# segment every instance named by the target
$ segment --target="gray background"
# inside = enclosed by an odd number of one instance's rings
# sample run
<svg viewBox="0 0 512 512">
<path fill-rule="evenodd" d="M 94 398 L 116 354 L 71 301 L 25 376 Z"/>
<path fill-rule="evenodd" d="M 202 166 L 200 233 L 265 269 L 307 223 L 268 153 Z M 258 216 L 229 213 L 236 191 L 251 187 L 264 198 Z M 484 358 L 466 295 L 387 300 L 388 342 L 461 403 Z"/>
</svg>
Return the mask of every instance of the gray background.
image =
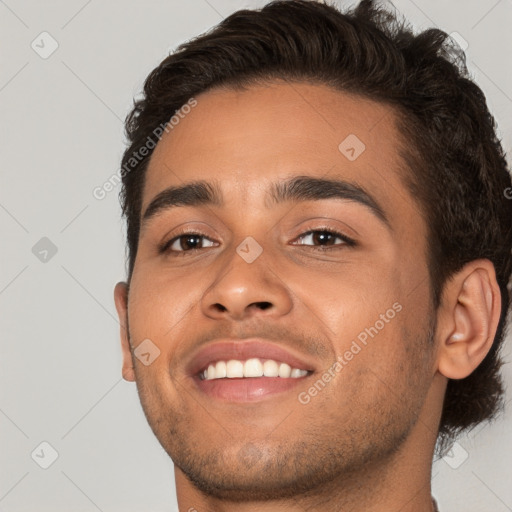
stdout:
<svg viewBox="0 0 512 512">
<path fill-rule="evenodd" d="M 1 162 L 0 219 L 2 242 L 0 270 L 0 511 L 177 511 L 171 462 L 148 427 L 133 383 L 122 381 L 119 330 L 113 299 L 113 287 L 124 275 L 124 234 L 116 188 L 100 201 L 91 194 L 116 172 L 124 146 L 123 120 L 148 73 L 178 44 L 204 31 L 240 7 L 261 7 L 265 1 L 220 0 L 162 1 L 62 1 L 8 0 L 0 3 L 1 62 L 0 67 Z M 510 153 L 512 139 L 511 0 L 463 1 L 395 0 L 395 5 L 418 29 L 436 25 L 449 33 L 458 31 L 468 43 L 468 64 L 497 119 L 504 148 Z M 434 463 L 433 490 L 444 512 L 512 511 L 511 463 L 512 457 L 512 419 L 509 406 L 504 417 L 492 425 L 481 427 L 462 439 L 449 456 Z M 46 30 L 60 46 L 45 60 L 39 54 L 52 48 L 50 38 L 39 35 Z M 46 441 L 58 452 L 58 458 L 46 470 L 39 466 L 52 462 L 52 450 L 39 443 Z M 503 369 L 509 389 L 512 381 L 511 364 Z M 509 338 L 503 354 L 510 362 L 511 346 Z"/>
</svg>

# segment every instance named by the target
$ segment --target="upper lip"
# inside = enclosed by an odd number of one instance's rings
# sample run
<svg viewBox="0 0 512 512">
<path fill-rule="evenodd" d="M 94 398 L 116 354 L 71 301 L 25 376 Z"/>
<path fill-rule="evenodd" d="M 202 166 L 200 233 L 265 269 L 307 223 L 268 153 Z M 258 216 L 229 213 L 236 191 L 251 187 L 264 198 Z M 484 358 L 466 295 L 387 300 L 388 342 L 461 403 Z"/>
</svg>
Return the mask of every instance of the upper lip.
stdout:
<svg viewBox="0 0 512 512">
<path fill-rule="evenodd" d="M 187 367 L 188 373 L 194 376 L 203 370 L 207 368 L 208 364 L 221 360 L 226 361 L 234 359 L 244 361 L 251 358 L 270 359 L 280 362 L 287 363 L 290 367 L 310 371 L 314 371 L 314 365 L 303 356 L 295 353 L 289 349 L 263 339 L 251 338 L 253 339 L 227 339 L 210 343 L 197 351 L 192 357 Z"/>
</svg>

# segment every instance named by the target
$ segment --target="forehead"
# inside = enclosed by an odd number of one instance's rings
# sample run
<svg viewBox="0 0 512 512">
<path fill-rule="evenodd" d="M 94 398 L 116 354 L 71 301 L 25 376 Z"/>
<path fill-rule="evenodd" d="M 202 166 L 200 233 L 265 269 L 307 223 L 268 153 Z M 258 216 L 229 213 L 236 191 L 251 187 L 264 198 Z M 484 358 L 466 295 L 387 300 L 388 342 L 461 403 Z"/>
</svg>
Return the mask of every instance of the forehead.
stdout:
<svg viewBox="0 0 512 512">
<path fill-rule="evenodd" d="M 318 177 L 337 176 L 376 191 L 384 203 L 396 203 L 397 190 L 401 189 L 402 199 L 411 200 L 399 179 L 398 170 L 402 163 L 398 153 L 399 135 L 394 124 L 395 115 L 391 107 L 321 85 L 301 83 L 276 82 L 263 85 L 252 86 L 244 90 L 215 89 L 196 96 L 197 104 L 161 139 L 153 153 L 147 171 L 143 195 L 142 212 L 159 192 L 170 186 L 180 185 L 189 181 L 209 180 L 221 183 L 225 196 L 244 205 L 259 194 L 263 203 L 265 190 L 276 180 L 296 175 L 309 175 Z"/>
</svg>

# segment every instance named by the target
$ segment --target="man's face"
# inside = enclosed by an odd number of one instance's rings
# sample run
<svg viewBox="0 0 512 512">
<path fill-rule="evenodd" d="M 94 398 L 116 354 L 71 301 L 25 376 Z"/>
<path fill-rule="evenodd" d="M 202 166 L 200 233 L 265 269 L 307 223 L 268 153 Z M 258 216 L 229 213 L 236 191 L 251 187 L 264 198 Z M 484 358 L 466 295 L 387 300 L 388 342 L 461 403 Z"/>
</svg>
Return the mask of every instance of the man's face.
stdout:
<svg viewBox="0 0 512 512">
<path fill-rule="evenodd" d="M 295 493 L 387 460 L 413 431 L 426 428 L 420 419 L 430 414 L 429 392 L 435 370 L 433 347 L 429 338 L 431 315 L 426 253 L 426 228 L 418 207 L 399 178 L 398 138 L 390 108 L 318 85 L 276 83 L 243 91 L 215 90 L 197 96 L 197 105 L 160 141 L 150 161 L 143 193 L 142 216 L 155 197 L 166 189 L 204 180 L 216 188 L 223 202 L 170 207 L 150 216 L 142 227 L 128 301 L 129 335 L 133 348 L 148 338 L 151 354 L 161 352 L 150 365 L 133 358 L 138 390 L 149 424 L 178 469 L 203 490 L 221 497 L 268 497 Z M 226 359 L 244 361 L 253 358 L 276 361 L 278 370 L 284 362 L 309 372 L 301 377 L 277 377 L 200 380 L 199 371 Z M 268 190 L 298 176 L 319 179 L 303 189 L 300 179 L 288 199 L 275 201 Z M 350 184 L 345 198 L 318 191 L 319 180 L 337 180 Z M 197 359 L 200 352 L 226 341 L 232 344 Z M 244 352 L 239 347 L 254 337 L 263 343 Z M 271 353 L 265 344 L 285 350 Z M 271 373 L 276 366 L 272 362 L 263 366 Z M 158 248 L 174 239 L 163 253 Z M 234 372 L 244 365 L 230 363 Z"/>
</svg>

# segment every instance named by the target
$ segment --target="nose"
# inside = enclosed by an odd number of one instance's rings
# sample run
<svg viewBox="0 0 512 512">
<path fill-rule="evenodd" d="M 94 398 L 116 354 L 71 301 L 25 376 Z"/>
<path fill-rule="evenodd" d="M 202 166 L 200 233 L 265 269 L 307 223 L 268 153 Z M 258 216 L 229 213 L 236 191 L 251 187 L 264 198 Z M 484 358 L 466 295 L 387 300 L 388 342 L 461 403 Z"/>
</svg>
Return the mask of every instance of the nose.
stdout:
<svg viewBox="0 0 512 512">
<path fill-rule="evenodd" d="M 214 319 L 222 319 L 241 320 L 258 316 L 272 317 L 276 318 L 285 315 L 290 312 L 293 303 L 291 294 L 283 279 L 273 270 L 269 266 L 263 254 L 251 263 L 246 262 L 239 254 L 234 251 L 234 256 L 219 271 L 213 278 L 213 283 L 208 287 L 201 300 L 201 307 L 204 314 L 208 317 Z"/>
</svg>

